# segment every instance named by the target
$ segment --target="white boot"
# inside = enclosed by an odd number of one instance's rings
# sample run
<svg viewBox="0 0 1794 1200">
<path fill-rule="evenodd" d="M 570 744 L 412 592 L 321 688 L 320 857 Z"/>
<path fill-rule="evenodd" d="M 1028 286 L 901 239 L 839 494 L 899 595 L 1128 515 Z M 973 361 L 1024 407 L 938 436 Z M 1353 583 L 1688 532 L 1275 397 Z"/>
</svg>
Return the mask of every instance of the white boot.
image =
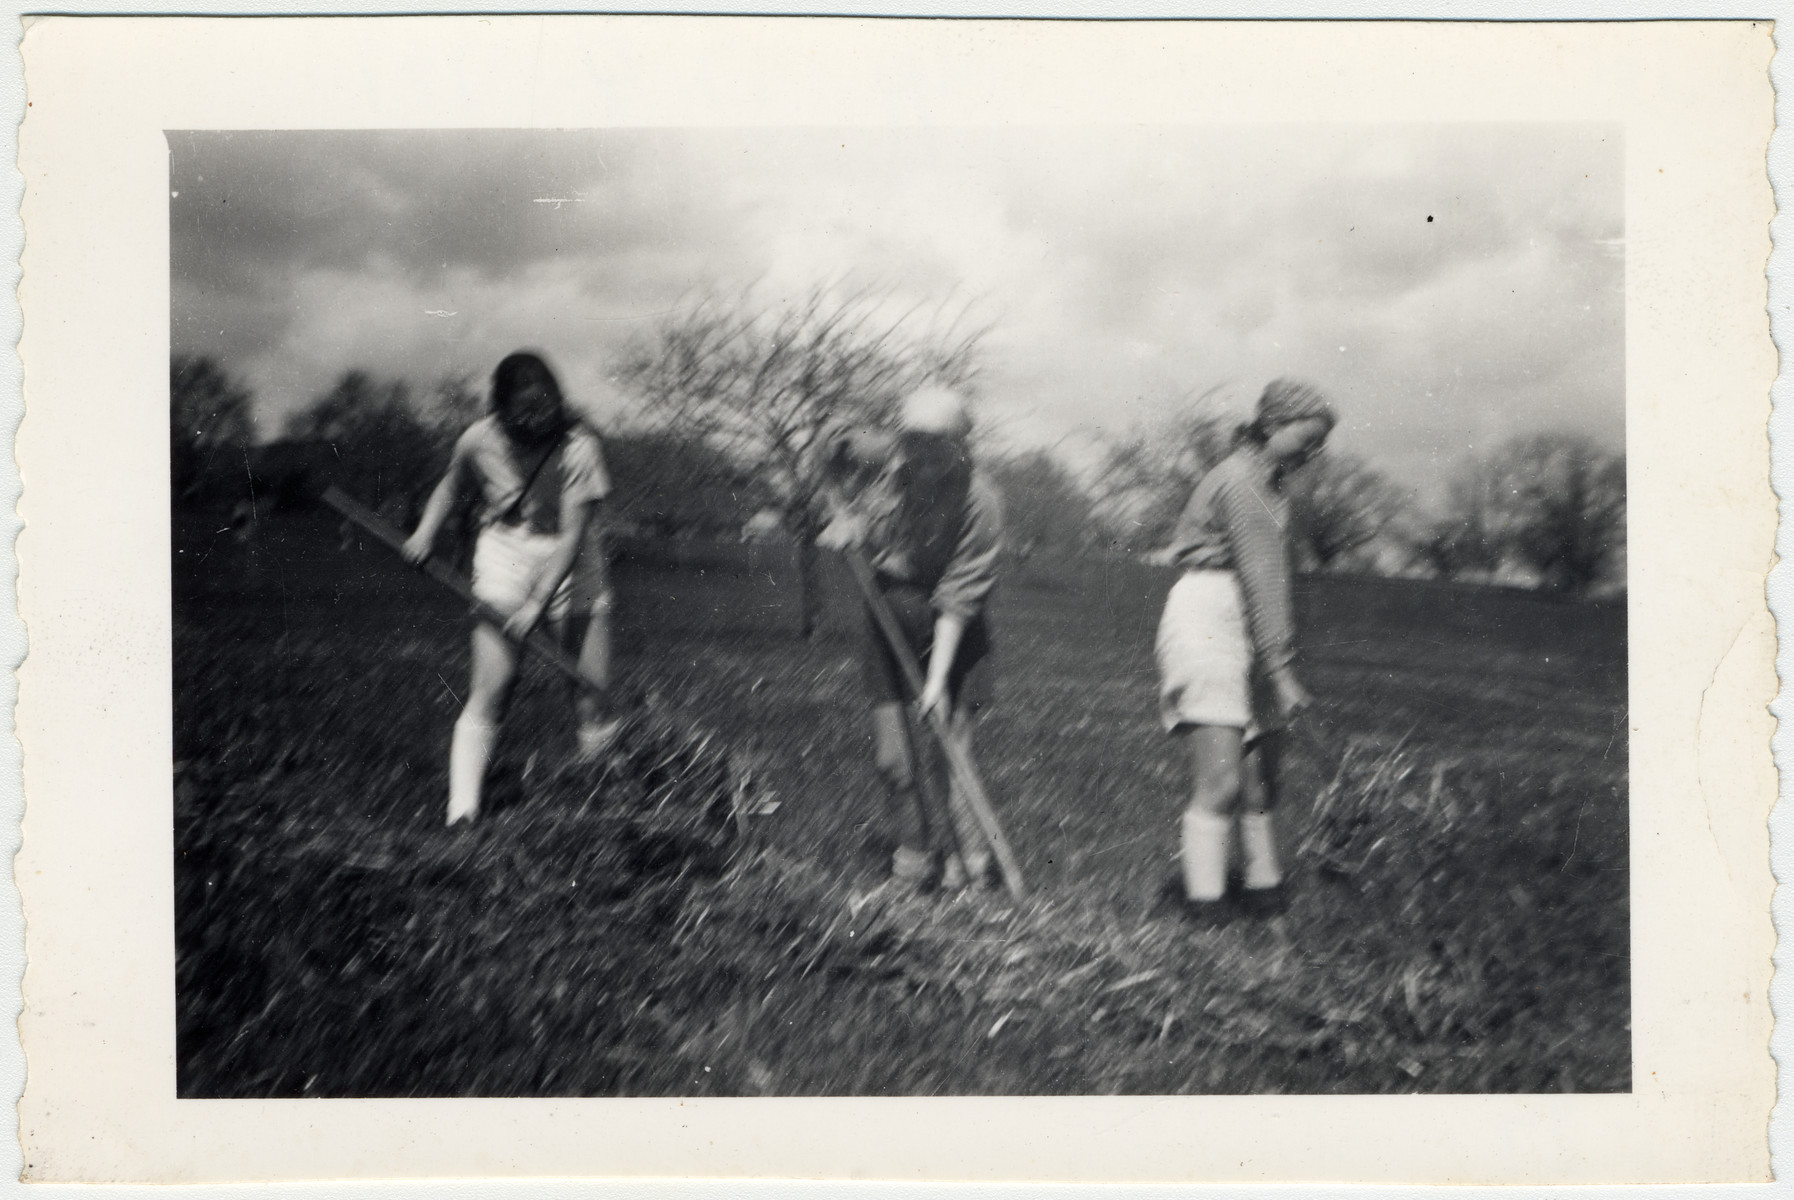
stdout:
<svg viewBox="0 0 1794 1200">
<path fill-rule="evenodd" d="M 1240 819 L 1242 841 L 1245 863 L 1245 886 L 1249 889 L 1265 889 L 1280 886 L 1283 878 L 1279 862 L 1272 814 L 1268 812 L 1247 812 Z"/>
<path fill-rule="evenodd" d="M 489 764 L 497 732 L 493 725 L 464 713 L 455 724 L 451 742 L 449 772 L 450 779 L 447 824 L 451 826 L 462 820 L 471 821 L 479 812 L 484 778 Z"/>
<path fill-rule="evenodd" d="M 1226 893 L 1226 877 L 1232 818 L 1218 815 L 1193 807 L 1185 811 L 1182 821 L 1182 866 L 1185 890 L 1188 899 L 1200 902 L 1220 901 Z"/>
<path fill-rule="evenodd" d="M 938 883 L 937 858 L 933 853 L 900 845 L 893 853 L 892 864 L 892 879 L 907 890 L 919 893 L 932 891 Z"/>
</svg>

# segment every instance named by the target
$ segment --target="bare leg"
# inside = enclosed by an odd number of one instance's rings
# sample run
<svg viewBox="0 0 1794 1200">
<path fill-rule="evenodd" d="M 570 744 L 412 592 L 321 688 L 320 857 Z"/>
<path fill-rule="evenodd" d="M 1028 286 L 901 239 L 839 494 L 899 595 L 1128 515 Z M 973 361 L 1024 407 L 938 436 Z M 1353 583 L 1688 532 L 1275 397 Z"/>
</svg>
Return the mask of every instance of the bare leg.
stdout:
<svg viewBox="0 0 1794 1200">
<path fill-rule="evenodd" d="M 1187 733 L 1193 776 L 1192 800 L 1182 819 L 1182 862 L 1186 895 L 1193 900 L 1210 903 L 1225 896 L 1227 863 L 1234 814 L 1239 805 L 1242 791 L 1243 736 L 1241 729 L 1224 726 L 1192 726 Z"/>
<path fill-rule="evenodd" d="M 569 621 L 562 642 L 569 651 L 576 654 L 583 674 L 607 687 L 612 683 L 613 652 L 611 596 L 607 593 L 596 600 L 589 611 Z M 590 760 L 599 756 L 609 749 L 617 734 L 618 726 L 604 699 L 589 689 L 574 685 L 579 757 Z"/>
<path fill-rule="evenodd" d="M 1239 806 L 1243 788 L 1243 768 L 1244 750 L 1242 729 L 1225 726 L 1191 726 L 1186 734 L 1191 760 L 1193 784 L 1191 808 L 1219 816 L 1232 816 Z"/>
<path fill-rule="evenodd" d="M 472 666 L 469 696 L 454 729 L 450 755 L 450 790 L 447 824 L 473 819 L 478 814 L 483 785 L 500 725 L 509 701 L 516 674 L 516 648 L 494 627 L 482 621 L 475 626 L 472 637 Z"/>
</svg>

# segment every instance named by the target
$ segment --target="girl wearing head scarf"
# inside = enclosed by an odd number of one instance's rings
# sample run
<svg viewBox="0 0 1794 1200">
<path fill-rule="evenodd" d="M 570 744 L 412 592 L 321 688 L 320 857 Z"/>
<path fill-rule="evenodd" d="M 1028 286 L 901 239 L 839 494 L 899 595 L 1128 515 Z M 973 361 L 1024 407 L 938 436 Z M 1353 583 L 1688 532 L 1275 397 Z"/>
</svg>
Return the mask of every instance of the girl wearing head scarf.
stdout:
<svg viewBox="0 0 1794 1200">
<path fill-rule="evenodd" d="M 1280 912 L 1284 893 L 1272 815 L 1275 800 L 1278 735 L 1286 720 L 1311 701 L 1297 676 L 1287 537 L 1289 514 L 1284 478 L 1319 452 L 1337 419 L 1329 401 L 1309 384 L 1279 378 L 1263 390 L 1253 421 L 1239 431 L 1234 449 L 1199 482 L 1177 524 L 1167 553 L 1183 573 L 1169 595 L 1157 636 L 1161 716 L 1166 729 L 1186 742 L 1193 773 L 1192 797 L 1182 819 L 1181 872 L 1167 886 L 1167 895 L 1192 917 L 1227 916 L 1228 861 L 1236 819 L 1246 868 L 1239 904 L 1249 912 Z"/>
<path fill-rule="evenodd" d="M 485 777 L 516 677 L 518 643 L 546 618 L 593 679 L 607 679 L 610 659 L 609 590 L 603 582 L 602 549 L 596 546 L 582 557 L 592 560 L 576 571 L 596 522 L 593 513 L 611 488 L 597 437 L 569 413 L 556 377 L 540 355 L 518 351 L 499 362 L 492 379 L 491 413 L 470 425 L 456 443 L 447 469 L 402 553 L 414 565 L 428 558 L 445 520 L 466 500 L 477 505 L 472 587 L 476 597 L 507 617 L 502 629 L 481 619 L 473 628 L 470 692 L 451 739 L 447 820 L 450 825 L 477 817 Z M 597 699 L 581 690 L 576 701 L 581 756 L 594 758 L 616 734 L 619 722 L 607 719 Z"/>
<path fill-rule="evenodd" d="M 948 388 L 926 387 L 909 394 L 900 405 L 897 435 L 865 430 L 842 433 L 831 448 L 831 467 L 872 478 L 825 538 L 833 545 L 857 544 L 866 553 L 880 589 L 924 672 L 920 695 L 910 687 L 869 608 L 864 615 L 863 672 L 871 697 L 876 764 L 900 838 L 892 860 L 893 878 L 920 891 L 939 883 L 949 888 L 991 881 L 993 863 L 989 845 L 956 781 L 929 790 L 948 797 L 948 813 L 931 813 L 918 786 L 918 771 L 938 765 L 921 763 L 905 702 L 913 702 L 922 718 L 938 707 L 945 713 L 953 734 L 969 751 L 973 715 L 989 695 L 987 601 L 996 581 L 1002 530 L 1001 508 L 994 489 L 973 467 L 967 443 L 971 425 L 963 398 Z"/>
</svg>

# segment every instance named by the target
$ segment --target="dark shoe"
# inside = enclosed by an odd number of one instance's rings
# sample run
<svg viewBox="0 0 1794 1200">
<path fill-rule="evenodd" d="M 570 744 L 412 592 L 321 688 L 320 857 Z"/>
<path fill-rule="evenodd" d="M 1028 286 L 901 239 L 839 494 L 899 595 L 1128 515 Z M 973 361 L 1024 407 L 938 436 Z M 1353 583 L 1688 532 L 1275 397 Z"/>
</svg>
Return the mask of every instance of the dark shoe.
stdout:
<svg viewBox="0 0 1794 1200">
<path fill-rule="evenodd" d="M 1231 922 L 1237 914 L 1236 906 L 1228 897 L 1210 901 L 1202 901 L 1185 898 L 1180 917 L 1186 924 L 1198 929 L 1209 929 L 1218 928 Z"/>
<path fill-rule="evenodd" d="M 1284 913 L 1287 908 L 1287 898 L 1285 886 L 1280 884 L 1264 888 L 1241 888 L 1236 895 L 1241 912 L 1254 918 L 1266 918 Z"/>
<path fill-rule="evenodd" d="M 1226 896 L 1212 901 L 1193 900 L 1187 896 L 1181 875 L 1172 875 L 1160 889 L 1156 896 L 1151 915 L 1158 916 L 1173 916 L 1196 928 L 1213 928 L 1228 923 L 1235 914 L 1234 906 Z"/>
</svg>

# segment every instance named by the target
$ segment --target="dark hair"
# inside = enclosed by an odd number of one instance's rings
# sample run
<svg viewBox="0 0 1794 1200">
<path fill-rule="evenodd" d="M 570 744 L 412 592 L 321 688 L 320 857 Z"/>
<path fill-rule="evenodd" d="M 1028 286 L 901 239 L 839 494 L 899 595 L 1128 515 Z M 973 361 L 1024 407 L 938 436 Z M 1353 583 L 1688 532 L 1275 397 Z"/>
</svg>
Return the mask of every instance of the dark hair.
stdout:
<svg viewBox="0 0 1794 1200">
<path fill-rule="evenodd" d="M 565 411 L 565 399 L 555 374 L 541 355 L 531 351 L 519 351 L 508 355 L 499 362 L 492 375 L 491 401 L 494 412 L 502 419 L 507 415 L 512 398 L 518 391 L 532 382 L 543 383 L 553 395 L 558 407 Z"/>
</svg>

